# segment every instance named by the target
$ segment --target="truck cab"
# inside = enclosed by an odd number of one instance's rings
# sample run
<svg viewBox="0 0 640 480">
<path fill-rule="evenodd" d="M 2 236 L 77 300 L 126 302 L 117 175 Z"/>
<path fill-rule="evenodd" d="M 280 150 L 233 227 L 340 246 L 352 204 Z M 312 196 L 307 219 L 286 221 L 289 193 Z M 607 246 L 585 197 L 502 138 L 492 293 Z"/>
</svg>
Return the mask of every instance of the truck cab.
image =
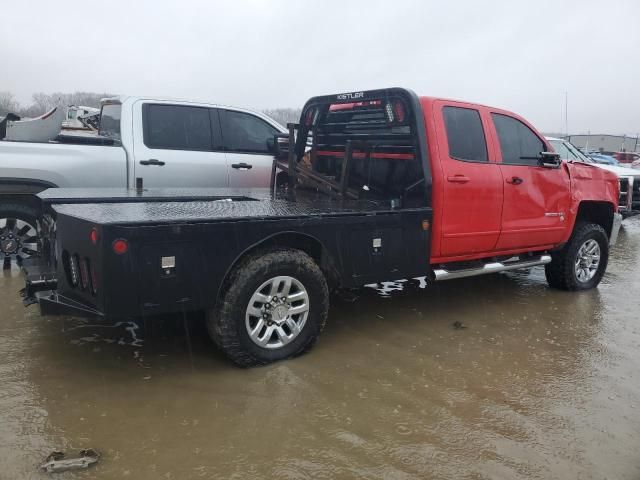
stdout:
<svg viewBox="0 0 640 480">
<path fill-rule="evenodd" d="M 523 118 L 511 112 L 486 106 L 435 98 L 422 97 L 420 101 L 425 118 L 433 176 L 434 236 L 432 248 L 432 263 L 444 263 L 481 258 L 490 255 L 504 255 L 534 250 L 549 250 L 568 241 L 576 220 L 586 215 L 597 215 L 600 209 L 608 211 L 607 217 L 612 221 L 617 208 L 615 177 L 594 167 L 559 161 L 546 162 L 541 152 L 552 152 L 553 148 L 537 130 Z M 612 226 L 608 220 L 603 227 L 609 232 Z"/>
</svg>

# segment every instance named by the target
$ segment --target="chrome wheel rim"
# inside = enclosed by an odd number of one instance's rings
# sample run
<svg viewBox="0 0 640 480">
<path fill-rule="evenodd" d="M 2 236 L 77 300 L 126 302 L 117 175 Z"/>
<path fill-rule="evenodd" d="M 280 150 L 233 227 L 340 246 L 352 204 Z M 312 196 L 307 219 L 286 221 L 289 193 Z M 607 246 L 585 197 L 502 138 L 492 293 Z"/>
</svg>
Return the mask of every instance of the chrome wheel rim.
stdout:
<svg viewBox="0 0 640 480">
<path fill-rule="evenodd" d="M 303 284 L 295 278 L 288 276 L 278 276 L 265 281 L 253 294 L 247 307 L 245 323 L 248 335 L 255 344 L 266 349 L 276 349 L 281 348 L 295 340 L 301 333 L 306 323 L 309 312 L 309 296 Z"/>
<path fill-rule="evenodd" d="M 6 258 L 15 257 L 19 260 L 28 258 L 38 254 L 37 233 L 35 227 L 25 220 L 13 217 L 0 218 L 0 254 Z"/>
<path fill-rule="evenodd" d="M 582 244 L 578 251 L 575 263 L 575 272 L 577 280 L 583 283 L 592 279 L 595 275 L 600 264 L 601 251 L 598 242 L 592 239 L 590 239 Z"/>
</svg>

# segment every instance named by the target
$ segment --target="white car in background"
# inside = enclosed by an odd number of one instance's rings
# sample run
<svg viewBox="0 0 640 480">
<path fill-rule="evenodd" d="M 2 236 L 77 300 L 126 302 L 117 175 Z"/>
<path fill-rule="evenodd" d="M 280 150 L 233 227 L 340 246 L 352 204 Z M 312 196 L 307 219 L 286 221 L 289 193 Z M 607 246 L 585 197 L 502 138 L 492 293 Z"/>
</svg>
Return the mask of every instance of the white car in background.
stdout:
<svg viewBox="0 0 640 480">
<path fill-rule="evenodd" d="M 580 162 L 589 163 L 595 166 L 615 173 L 620 178 L 620 189 L 619 210 L 624 218 L 640 214 L 640 170 L 622 166 L 597 163 L 583 154 L 573 145 L 569 142 L 563 139 L 552 137 L 545 137 L 551 144 L 556 152 L 560 155 L 561 159 Z"/>
</svg>

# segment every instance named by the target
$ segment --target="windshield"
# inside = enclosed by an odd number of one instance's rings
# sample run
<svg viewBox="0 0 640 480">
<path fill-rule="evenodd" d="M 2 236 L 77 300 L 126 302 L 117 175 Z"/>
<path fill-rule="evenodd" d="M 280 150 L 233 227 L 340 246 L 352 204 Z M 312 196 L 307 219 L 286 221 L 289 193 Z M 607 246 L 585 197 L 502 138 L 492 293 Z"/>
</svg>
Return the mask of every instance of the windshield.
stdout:
<svg viewBox="0 0 640 480">
<path fill-rule="evenodd" d="M 120 123 L 121 113 L 121 104 L 107 104 L 102 107 L 100 119 L 99 134 L 103 136 L 119 140 L 121 139 Z"/>
<path fill-rule="evenodd" d="M 560 155 L 561 159 L 566 160 L 579 161 L 587 163 L 593 163 L 593 161 L 587 157 L 578 150 L 570 143 L 566 141 L 562 140 L 550 140 L 550 142 L 554 148 L 555 151 Z"/>
<path fill-rule="evenodd" d="M 574 145 L 569 142 L 564 141 L 566 142 L 563 142 L 568 150 L 576 156 L 579 160 L 580 161 L 591 163 L 593 161 L 590 159 L 577 149 Z"/>
</svg>

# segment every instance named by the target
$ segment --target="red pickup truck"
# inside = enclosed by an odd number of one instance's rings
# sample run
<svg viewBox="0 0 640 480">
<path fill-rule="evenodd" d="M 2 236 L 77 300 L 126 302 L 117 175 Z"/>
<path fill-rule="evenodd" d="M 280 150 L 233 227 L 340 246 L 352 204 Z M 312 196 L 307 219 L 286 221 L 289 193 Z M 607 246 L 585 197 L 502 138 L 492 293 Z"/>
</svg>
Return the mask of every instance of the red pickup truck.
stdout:
<svg viewBox="0 0 640 480">
<path fill-rule="evenodd" d="M 39 302 L 42 313 L 123 317 L 206 309 L 210 334 L 218 346 L 235 362 L 246 367 L 299 355 L 313 344 L 327 319 L 330 289 L 419 276 L 435 281 L 543 265 L 549 285 L 571 291 L 597 287 L 606 269 L 610 245 L 615 243 L 622 217 L 617 211 L 619 188 L 617 175 L 584 163 L 562 162 L 541 134 L 521 117 L 503 110 L 465 102 L 416 96 L 412 91 L 398 88 L 315 97 L 305 104 L 299 124 L 290 124 L 288 136 L 276 135 L 271 190 L 185 190 L 108 190 L 49 189 L 39 194 L 41 201 L 39 227 L 44 241 L 41 260 L 26 262 L 25 303 Z M 277 178 L 286 172 L 284 187 Z"/>
</svg>

